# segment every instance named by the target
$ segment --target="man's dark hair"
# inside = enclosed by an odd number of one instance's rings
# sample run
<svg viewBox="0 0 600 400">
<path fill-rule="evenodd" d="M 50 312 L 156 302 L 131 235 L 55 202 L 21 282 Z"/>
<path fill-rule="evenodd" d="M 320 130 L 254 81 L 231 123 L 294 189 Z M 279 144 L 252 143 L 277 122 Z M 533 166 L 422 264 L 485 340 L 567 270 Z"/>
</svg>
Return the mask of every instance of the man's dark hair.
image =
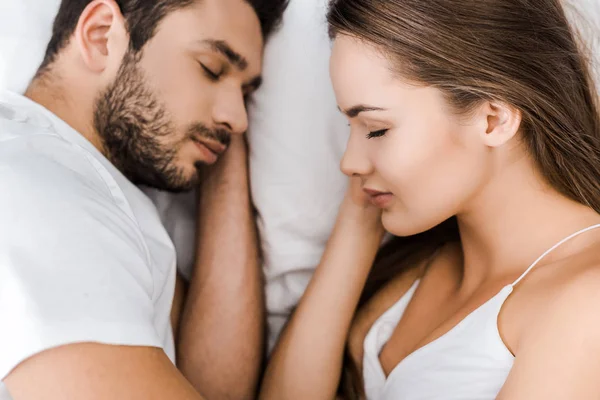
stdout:
<svg viewBox="0 0 600 400">
<path fill-rule="evenodd" d="M 200 0 L 116 0 L 125 19 L 130 37 L 130 48 L 135 52 L 139 51 L 154 35 L 160 21 L 171 12 L 190 6 L 195 2 Z M 92 0 L 62 0 L 57 16 L 54 22 L 52 35 L 40 71 L 53 62 L 57 54 L 65 47 L 76 28 L 79 18 L 85 9 Z M 287 5 L 288 0 L 246 0 L 254 9 L 260 21 L 263 35 L 265 38 L 272 33 L 277 26 Z"/>
</svg>

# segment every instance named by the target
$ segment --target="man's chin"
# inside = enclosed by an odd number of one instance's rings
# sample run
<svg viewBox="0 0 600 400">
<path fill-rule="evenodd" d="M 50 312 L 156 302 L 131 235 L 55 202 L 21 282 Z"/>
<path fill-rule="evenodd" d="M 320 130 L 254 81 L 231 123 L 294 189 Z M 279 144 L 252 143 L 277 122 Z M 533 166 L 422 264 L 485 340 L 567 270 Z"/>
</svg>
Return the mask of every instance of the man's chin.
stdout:
<svg viewBox="0 0 600 400">
<path fill-rule="evenodd" d="M 171 174 L 159 176 L 154 176 L 154 179 L 139 179 L 134 182 L 135 184 L 147 186 L 162 191 L 176 193 L 181 193 L 188 192 L 194 189 L 199 185 L 200 180 L 200 173 L 197 171 L 186 174 L 181 173 L 177 174 Z"/>
<path fill-rule="evenodd" d="M 172 184 L 165 190 L 173 193 L 177 193 L 188 192 L 198 187 L 200 182 L 200 175 L 197 171 L 191 175 L 176 182 L 172 182 Z"/>
</svg>

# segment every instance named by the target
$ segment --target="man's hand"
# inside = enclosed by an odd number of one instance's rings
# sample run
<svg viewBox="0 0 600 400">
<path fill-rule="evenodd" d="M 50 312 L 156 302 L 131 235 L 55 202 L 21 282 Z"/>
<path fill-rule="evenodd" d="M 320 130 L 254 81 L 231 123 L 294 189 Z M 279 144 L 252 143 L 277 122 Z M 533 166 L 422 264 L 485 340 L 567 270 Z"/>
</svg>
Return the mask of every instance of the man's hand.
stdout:
<svg viewBox="0 0 600 400">
<path fill-rule="evenodd" d="M 247 148 L 244 137 L 237 135 L 232 137 L 230 147 L 215 165 L 207 169 L 200 189 L 198 225 L 197 256 L 188 296 L 182 317 L 179 340 L 178 365 L 184 374 L 200 393 L 211 399 L 248 399 L 255 398 L 264 355 L 264 302 L 262 274 L 258 260 L 258 247 L 248 183 Z"/>
<path fill-rule="evenodd" d="M 248 154 L 245 136 L 233 135 L 229 147 L 215 164 L 204 169 L 200 189 L 200 195 L 202 200 L 207 201 L 219 197 L 215 190 L 222 190 L 229 185 L 237 183 L 242 185 L 247 188 L 248 176 L 247 172 L 248 170 L 247 165 L 248 161 L 247 152 Z M 245 196 L 248 192 L 238 187 L 236 192 Z"/>
</svg>

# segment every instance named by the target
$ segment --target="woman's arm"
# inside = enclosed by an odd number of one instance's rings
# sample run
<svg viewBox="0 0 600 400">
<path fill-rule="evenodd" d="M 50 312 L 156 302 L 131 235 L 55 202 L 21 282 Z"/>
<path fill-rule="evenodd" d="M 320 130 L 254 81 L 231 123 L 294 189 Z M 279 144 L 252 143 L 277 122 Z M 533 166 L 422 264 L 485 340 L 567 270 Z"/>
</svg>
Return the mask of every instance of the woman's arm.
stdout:
<svg viewBox="0 0 600 400">
<path fill-rule="evenodd" d="M 260 397 L 265 400 L 272 399 L 330 400 L 335 398 L 340 377 L 344 351 L 349 329 L 359 298 L 383 236 L 379 210 L 367 204 L 358 182 L 354 181 L 340 209 L 337 222 L 321 262 L 269 362 Z"/>
</svg>

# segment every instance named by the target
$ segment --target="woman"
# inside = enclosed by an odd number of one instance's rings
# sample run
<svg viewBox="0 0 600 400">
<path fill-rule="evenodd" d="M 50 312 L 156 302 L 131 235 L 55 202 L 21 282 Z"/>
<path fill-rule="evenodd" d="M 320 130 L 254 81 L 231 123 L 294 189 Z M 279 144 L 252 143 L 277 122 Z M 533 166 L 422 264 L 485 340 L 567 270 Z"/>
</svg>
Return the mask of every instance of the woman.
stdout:
<svg viewBox="0 0 600 400">
<path fill-rule="evenodd" d="M 324 257 L 269 363 L 261 399 L 333 399 L 342 378 L 343 398 L 415 399 L 600 399 L 600 317 L 597 310 L 600 305 L 600 125 L 597 98 L 583 52 L 578 47 L 559 0 L 333 0 L 328 19 L 334 44 L 330 69 L 339 107 L 348 117 L 352 130 L 341 169 L 353 179 Z M 399 256 L 390 255 L 370 273 L 384 229 L 400 237 L 393 246 Z M 380 272 L 394 273 L 371 296 Z"/>
</svg>

